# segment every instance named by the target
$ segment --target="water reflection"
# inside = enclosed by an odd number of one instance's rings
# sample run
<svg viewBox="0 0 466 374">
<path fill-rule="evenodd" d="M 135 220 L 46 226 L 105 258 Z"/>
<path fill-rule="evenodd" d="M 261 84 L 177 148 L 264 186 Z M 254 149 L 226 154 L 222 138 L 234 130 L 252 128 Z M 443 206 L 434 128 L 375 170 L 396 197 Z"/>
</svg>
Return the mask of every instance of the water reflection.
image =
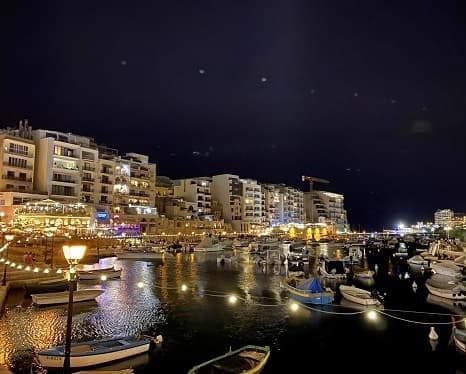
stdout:
<svg viewBox="0 0 466 374">
<path fill-rule="evenodd" d="M 130 367 L 140 367 L 139 372 L 186 373 L 191 366 L 204 360 L 245 344 L 257 344 L 270 345 L 272 349 L 271 361 L 263 373 L 283 372 L 289 369 L 289 361 L 296 357 L 307 357 L 311 346 L 317 357 L 344 352 L 348 357 L 354 357 L 364 350 L 376 358 L 384 350 L 390 350 L 396 343 L 397 349 L 425 355 L 422 345 L 415 344 L 426 336 L 421 326 L 407 328 L 404 323 L 379 315 L 377 320 L 368 320 L 364 314 L 340 315 L 334 313 L 359 309 L 329 304 L 323 308 L 326 313 L 301 307 L 295 311 L 291 310 L 289 297 L 280 286 L 286 269 L 279 265 L 262 267 L 251 261 L 238 261 L 219 266 L 216 253 L 181 254 L 165 256 L 164 262 L 151 262 L 111 259 L 100 260 L 103 267 L 111 264 L 122 269 L 121 279 L 114 279 L 98 284 L 88 283 L 86 287 L 102 287 L 106 290 L 95 302 L 75 303 L 73 311 L 72 341 L 79 341 L 112 336 L 132 335 L 142 330 L 151 334 L 162 334 L 164 339 L 163 347 L 159 352 L 118 363 L 119 366 L 106 370 L 117 370 Z M 45 372 L 37 363 L 34 352 L 64 342 L 67 306 L 62 305 L 40 308 L 31 305 L 20 291 L 9 294 L 4 317 L 0 321 L 0 364 L 8 363 L 15 366 L 15 372 L 21 372 L 20 364 L 37 373 Z M 326 243 L 313 249 L 314 255 L 305 270 L 309 274 L 314 274 L 319 255 L 334 256 L 336 249 Z M 346 345 L 340 350 L 335 343 L 343 339 L 358 339 L 358 345 Z M 336 290 L 342 281 L 323 279 L 323 285 Z M 445 354 L 445 340 L 440 339 L 435 354 Z M 228 303 L 228 297 L 233 293 L 240 298 L 235 305 Z M 370 279 L 368 284 L 360 283 L 363 289 L 375 287 L 374 279 Z M 344 360 L 340 361 L 335 369 L 344 369 Z M 398 339 L 401 331 L 403 339 Z"/>
</svg>

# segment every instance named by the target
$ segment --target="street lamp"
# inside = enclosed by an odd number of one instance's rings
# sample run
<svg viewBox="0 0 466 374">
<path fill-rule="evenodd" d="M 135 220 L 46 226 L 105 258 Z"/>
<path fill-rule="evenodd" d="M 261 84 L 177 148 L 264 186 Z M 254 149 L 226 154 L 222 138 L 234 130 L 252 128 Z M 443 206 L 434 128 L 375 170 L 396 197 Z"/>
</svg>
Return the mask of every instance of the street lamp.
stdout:
<svg viewBox="0 0 466 374">
<path fill-rule="evenodd" d="M 102 236 L 102 232 L 98 232 L 97 235 L 97 249 L 98 263 L 100 260 L 100 249 L 99 245 L 100 243 L 100 239 Z"/>
<path fill-rule="evenodd" d="M 447 235 L 447 240 L 449 240 L 449 233 L 452 229 L 452 227 L 448 226 L 447 226 L 443 229 L 446 231 Z"/>
<path fill-rule="evenodd" d="M 78 245 L 70 246 L 64 245 L 63 250 L 64 256 L 70 266 L 69 273 L 69 300 L 68 304 L 67 325 L 65 341 L 64 373 L 67 374 L 71 373 L 70 362 L 71 338 L 72 321 L 73 299 L 73 293 L 75 286 L 77 282 L 76 273 L 75 267 L 84 256 L 86 250 L 86 246 L 82 245 Z"/>
<path fill-rule="evenodd" d="M 14 238 L 14 235 L 10 234 L 4 234 L 4 238 L 7 242 L 5 257 L 5 261 L 4 265 L 2 282 L 2 286 L 6 286 L 7 271 L 8 253 L 8 249 L 11 242 Z"/>
</svg>

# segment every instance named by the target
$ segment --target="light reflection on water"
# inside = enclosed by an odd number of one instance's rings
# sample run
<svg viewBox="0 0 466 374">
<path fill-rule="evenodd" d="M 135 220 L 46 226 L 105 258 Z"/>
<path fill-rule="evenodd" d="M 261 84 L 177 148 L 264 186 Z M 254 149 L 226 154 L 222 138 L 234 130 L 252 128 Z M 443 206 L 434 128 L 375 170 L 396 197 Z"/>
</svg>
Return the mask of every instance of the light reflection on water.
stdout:
<svg viewBox="0 0 466 374">
<path fill-rule="evenodd" d="M 121 278 L 104 282 L 80 282 L 80 288 L 103 287 L 107 291 L 94 302 L 78 303 L 74 305 L 72 337 L 73 342 L 117 335 L 121 336 L 135 334 L 142 330 L 155 335 L 162 334 L 164 339 L 163 348 L 157 353 L 114 364 L 121 368 L 135 367 L 138 372 L 185 373 L 191 366 L 226 352 L 230 346 L 235 348 L 245 344 L 271 345 L 272 350 L 271 363 L 266 366 L 265 373 L 280 372 L 277 368 L 287 366 L 295 350 L 298 355 L 307 355 L 311 346 L 319 352 L 335 352 L 337 340 L 341 346 L 343 338 L 357 337 L 359 346 L 345 346 L 344 350 L 355 354 L 364 349 L 375 352 L 377 346 L 374 341 L 388 349 L 392 344 L 390 339 L 405 347 L 420 339 L 415 335 L 410 339 L 405 325 L 382 318 L 380 324 L 368 323 L 363 316 L 351 317 L 337 317 L 300 308 L 295 314 L 289 311 L 289 299 L 280 287 L 284 272 L 282 268 L 275 269 L 269 268 L 264 269 L 250 261 L 243 260 L 223 265 L 217 264 L 216 254 L 195 254 L 167 255 L 164 262 L 119 261 L 114 258 L 102 260 L 101 266 L 114 265 L 122 270 Z M 23 364 L 29 369 L 33 355 L 37 350 L 64 343 L 67 306 L 35 307 L 30 305 L 30 300 L 24 300 L 20 290 L 9 294 L 5 316 L 0 321 L 0 363 L 17 363 L 19 355 L 29 354 Z M 313 254 L 317 257 L 322 254 L 330 256 L 334 253 L 329 245 L 313 248 Z M 237 305 L 228 304 L 229 294 L 236 294 L 240 299 Z M 398 329 L 406 335 L 404 340 L 399 342 L 393 337 Z M 32 365 L 34 373 L 45 373 L 35 360 Z M 313 271 L 317 264 L 316 258 L 312 258 L 309 266 Z M 338 284 L 329 280 L 325 285 L 334 289 Z M 386 338 L 374 334 L 382 331 L 388 334 Z M 185 292 L 181 288 L 183 283 L 189 286 Z M 328 311 L 339 309 L 329 305 Z M 15 372 L 22 372 L 18 363 Z M 144 287 L 138 288 L 138 282 L 143 282 Z"/>
</svg>

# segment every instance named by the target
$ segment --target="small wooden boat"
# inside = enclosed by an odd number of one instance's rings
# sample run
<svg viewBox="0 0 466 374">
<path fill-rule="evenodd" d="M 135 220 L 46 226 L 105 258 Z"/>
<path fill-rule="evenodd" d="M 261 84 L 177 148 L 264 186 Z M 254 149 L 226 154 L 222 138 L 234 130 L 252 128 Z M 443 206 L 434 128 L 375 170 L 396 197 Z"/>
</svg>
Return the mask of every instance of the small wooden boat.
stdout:
<svg viewBox="0 0 466 374">
<path fill-rule="evenodd" d="M 39 306 L 61 304 L 68 303 L 69 299 L 69 291 L 64 291 L 62 292 L 57 292 L 37 294 L 33 294 L 31 295 L 33 303 Z M 73 302 L 79 302 L 92 300 L 104 293 L 105 291 L 101 289 L 85 289 L 83 290 L 78 290 L 73 292 Z"/>
<path fill-rule="evenodd" d="M 63 291 L 67 290 L 69 288 L 69 284 L 68 280 L 67 280 L 62 277 L 58 278 L 55 278 L 44 280 L 39 281 L 31 283 L 25 285 L 25 294 L 27 295 Z"/>
<path fill-rule="evenodd" d="M 354 286 L 349 286 L 341 284 L 339 288 L 342 295 L 346 300 L 359 304 L 369 306 L 378 306 L 382 304 L 379 300 L 372 296 L 371 292 Z"/>
<path fill-rule="evenodd" d="M 195 366 L 189 370 L 188 374 L 193 374 L 197 373 L 201 374 L 206 373 L 239 373 L 248 374 L 259 373 L 265 366 L 270 356 L 270 346 L 263 346 L 247 345 L 234 351 L 230 351 L 225 354 Z"/>
<path fill-rule="evenodd" d="M 289 277 L 284 279 L 285 281 L 281 286 L 285 288 L 289 293 L 290 297 L 299 302 L 306 304 L 313 304 L 317 305 L 324 304 L 331 304 L 334 300 L 334 292 L 329 289 L 324 290 L 321 285 L 318 278 L 301 279 L 292 277 Z"/>
<path fill-rule="evenodd" d="M 96 340 L 77 343 L 72 343 L 70 353 L 70 367 L 75 368 L 88 367 L 107 363 L 123 359 L 148 352 L 153 339 L 151 337 L 143 336 L 141 337 L 124 337 L 120 338 Z M 60 345 L 53 348 L 42 350 L 38 352 L 38 357 L 41 365 L 47 368 L 62 368 L 64 364 L 64 357 L 65 345 Z"/>
<path fill-rule="evenodd" d="M 91 280 L 108 279 L 119 278 L 121 275 L 121 269 L 115 270 L 117 269 L 111 268 L 111 269 L 101 270 L 77 271 L 79 272 L 77 272 L 79 280 Z"/>
</svg>

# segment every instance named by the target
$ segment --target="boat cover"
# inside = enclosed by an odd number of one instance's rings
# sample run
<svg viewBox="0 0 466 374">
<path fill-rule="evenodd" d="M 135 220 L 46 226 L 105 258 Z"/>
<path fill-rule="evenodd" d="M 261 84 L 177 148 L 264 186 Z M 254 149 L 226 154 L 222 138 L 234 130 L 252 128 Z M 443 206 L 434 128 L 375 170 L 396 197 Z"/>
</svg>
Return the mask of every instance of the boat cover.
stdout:
<svg viewBox="0 0 466 374">
<path fill-rule="evenodd" d="M 316 278 L 310 278 L 300 282 L 297 286 L 298 289 L 310 291 L 314 293 L 319 293 L 324 291 L 318 279 Z"/>
</svg>

